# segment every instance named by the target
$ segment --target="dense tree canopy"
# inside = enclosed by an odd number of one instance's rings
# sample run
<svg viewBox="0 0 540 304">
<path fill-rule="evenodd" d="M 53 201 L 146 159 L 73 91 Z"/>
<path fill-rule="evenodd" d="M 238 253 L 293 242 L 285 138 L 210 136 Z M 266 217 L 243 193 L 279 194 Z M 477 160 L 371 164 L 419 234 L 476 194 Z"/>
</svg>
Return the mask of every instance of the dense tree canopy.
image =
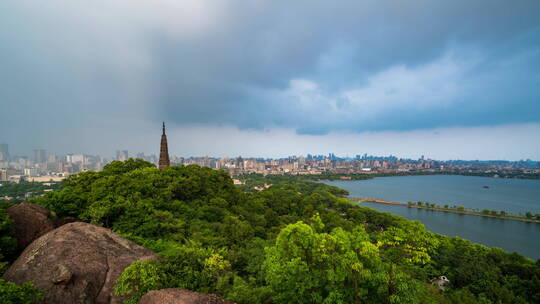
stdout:
<svg viewBox="0 0 540 304">
<path fill-rule="evenodd" d="M 273 185 L 263 191 L 250 191 L 234 186 L 227 172 L 196 166 L 173 166 L 161 171 L 148 162 L 130 159 L 124 162 L 114 161 L 99 172 L 84 172 L 66 179 L 62 188 L 34 201 L 52 210 L 59 216 L 70 216 L 108 228 L 160 254 L 160 260 L 135 263 L 124 271 L 115 290 L 120 294 L 135 293 L 132 303 L 148 290 L 171 287 L 181 287 L 203 292 L 211 292 L 240 303 L 539 303 L 540 265 L 520 256 L 474 244 L 458 238 L 450 238 L 430 233 L 420 223 L 355 205 L 340 196 L 347 193 L 342 189 L 301 179 L 275 179 L 262 182 Z M 453 284 L 443 292 L 431 285 L 430 279 L 445 274 Z"/>
<path fill-rule="evenodd" d="M 0 198 L 5 196 L 15 198 L 20 198 L 24 199 L 27 194 L 31 196 L 37 196 L 43 194 L 47 190 L 54 190 L 60 188 L 61 183 L 55 182 L 46 183 L 36 182 L 30 182 L 22 180 L 18 182 L 5 182 L 0 184 Z"/>
</svg>

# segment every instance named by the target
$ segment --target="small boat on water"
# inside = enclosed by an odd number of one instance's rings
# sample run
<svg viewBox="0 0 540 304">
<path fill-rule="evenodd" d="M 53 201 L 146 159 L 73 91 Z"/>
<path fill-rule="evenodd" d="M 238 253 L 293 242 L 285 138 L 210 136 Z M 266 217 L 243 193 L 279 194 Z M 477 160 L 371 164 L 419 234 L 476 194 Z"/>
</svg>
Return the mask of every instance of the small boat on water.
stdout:
<svg viewBox="0 0 540 304">
<path fill-rule="evenodd" d="M 485 189 L 489 189 L 490 187 L 486 185 L 484 185 L 483 188 Z"/>
</svg>

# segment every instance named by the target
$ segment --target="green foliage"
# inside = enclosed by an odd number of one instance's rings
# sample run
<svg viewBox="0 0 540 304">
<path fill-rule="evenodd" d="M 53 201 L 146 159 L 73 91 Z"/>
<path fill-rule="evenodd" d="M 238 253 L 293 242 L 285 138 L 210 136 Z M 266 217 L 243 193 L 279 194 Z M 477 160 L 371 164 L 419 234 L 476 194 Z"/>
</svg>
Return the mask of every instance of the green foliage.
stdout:
<svg viewBox="0 0 540 304">
<path fill-rule="evenodd" d="M 7 281 L 0 279 L 0 303 L 7 304 L 30 304 L 37 303 L 41 300 L 43 292 L 33 287 L 32 283 L 27 283 L 20 285 Z"/>
<path fill-rule="evenodd" d="M 221 254 L 211 249 L 201 248 L 195 244 L 189 246 L 178 245 L 170 248 L 163 254 L 161 261 L 139 261 L 134 263 L 125 269 L 117 281 L 114 292 L 118 295 L 132 295 L 126 304 L 137 303 L 141 296 L 151 290 L 178 287 L 207 293 L 216 291 L 216 286 L 220 278 L 230 275 L 230 263 L 224 259 Z"/>
<path fill-rule="evenodd" d="M 275 246 L 266 249 L 266 259 L 263 265 L 266 280 L 275 294 L 274 301 L 278 303 L 347 303 L 360 302 L 362 298 L 370 296 L 370 291 L 376 293 L 371 287 L 378 281 L 383 281 L 385 276 L 381 273 L 372 273 L 380 268 L 381 263 L 377 247 L 369 241 L 369 236 L 360 225 L 351 232 L 347 232 L 340 228 L 336 228 L 330 233 L 318 233 L 317 230 L 322 230 L 322 222 L 314 228 L 299 221 L 284 228 L 277 237 Z"/>
<path fill-rule="evenodd" d="M 12 225 L 12 221 L 7 214 L 3 208 L 0 208 L 0 273 L 1 275 L 4 271 L 8 261 L 12 258 L 16 248 L 16 241 L 13 236 L 14 231 Z"/>
<path fill-rule="evenodd" d="M 262 187 L 265 185 L 290 186 L 294 186 L 302 190 L 302 192 L 313 192 L 316 190 L 320 190 L 329 192 L 337 196 L 345 196 L 349 194 L 348 191 L 341 188 L 320 183 L 314 183 L 310 181 L 314 179 L 319 179 L 319 177 L 314 178 L 313 176 L 273 175 L 268 175 L 264 176 L 260 174 L 248 174 L 236 177 L 246 183 L 240 186 L 243 191 L 250 192 L 255 192 L 255 187 Z M 331 179 L 320 178 L 323 180 L 329 180 Z"/>
<path fill-rule="evenodd" d="M 203 248 L 196 244 L 189 246 L 180 246 L 164 254 L 164 266 L 165 272 L 169 275 L 168 279 L 170 284 L 177 287 L 209 293 L 214 292 L 219 278 L 228 274 L 230 270 L 231 264 L 223 256 L 226 252 L 219 252 L 213 249 Z"/>
<path fill-rule="evenodd" d="M 45 189 L 58 189 L 61 187 L 61 183 L 52 182 L 51 185 L 44 185 L 44 183 L 36 182 L 28 182 L 23 180 L 17 183 L 13 182 L 7 182 L 0 184 L 0 197 L 6 196 L 15 198 L 20 197 L 24 198 L 27 193 L 31 193 L 33 196 L 43 194 Z"/>
<path fill-rule="evenodd" d="M 431 259 L 430 254 L 438 247 L 438 241 L 433 234 L 427 231 L 419 221 L 412 221 L 404 224 L 399 227 L 391 227 L 377 236 L 377 244 L 381 251 L 381 255 L 388 273 L 387 288 L 388 299 L 392 303 L 413 303 L 417 302 L 416 293 L 422 292 L 422 285 L 412 280 L 403 269 L 406 267 L 412 267 L 428 263 Z"/>
<path fill-rule="evenodd" d="M 123 302 L 126 304 L 136 304 L 140 298 L 148 291 L 161 288 L 166 285 L 166 276 L 162 269 L 162 268 L 158 261 L 149 260 L 151 261 L 137 261 L 125 269 L 118 279 L 114 289 L 115 295 L 133 295 L 130 299 Z"/>
<path fill-rule="evenodd" d="M 266 286 L 256 286 L 257 282 L 254 280 L 247 282 L 239 276 L 234 276 L 233 283 L 226 297 L 232 301 L 239 303 L 272 303 L 272 292 L 270 288 Z"/>
<path fill-rule="evenodd" d="M 119 279 L 115 292 L 132 296 L 129 303 L 135 303 L 147 290 L 176 287 L 216 294 L 239 303 L 433 303 L 474 302 L 513 303 L 540 302 L 540 265 L 520 256 L 433 234 L 425 230 L 421 224 L 390 214 L 359 206 L 340 196 L 348 194 L 344 190 L 292 176 L 244 176 L 245 186 L 236 187 L 227 173 L 197 166 L 174 166 L 162 171 L 141 160 L 109 163 L 102 172 L 85 172 L 68 178 L 61 189 L 34 200 L 62 216 L 70 215 L 82 220 L 106 227 L 160 254 L 159 261 L 138 262 L 127 268 Z M 452 286 L 443 294 L 429 284 L 431 278 L 445 274 L 452 282 Z M 253 187 L 261 183 L 272 184 L 267 190 L 254 191 Z"/>
<path fill-rule="evenodd" d="M 508 254 L 500 249 L 481 246 L 459 238 L 449 238 L 439 236 L 439 249 L 433 253 L 429 268 L 434 276 L 444 273 L 451 281 L 454 291 L 450 297 L 460 297 L 474 298 L 478 303 L 489 301 L 496 303 L 538 303 L 540 299 L 540 269 L 538 264 L 517 254 Z"/>
</svg>

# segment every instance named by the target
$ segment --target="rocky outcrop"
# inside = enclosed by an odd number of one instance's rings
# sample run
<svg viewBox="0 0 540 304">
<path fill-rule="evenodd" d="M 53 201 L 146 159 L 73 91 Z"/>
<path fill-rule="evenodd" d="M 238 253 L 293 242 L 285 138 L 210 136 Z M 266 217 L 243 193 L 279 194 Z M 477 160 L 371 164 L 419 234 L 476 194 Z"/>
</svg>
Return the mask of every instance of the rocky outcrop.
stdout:
<svg viewBox="0 0 540 304">
<path fill-rule="evenodd" d="M 183 289 L 172 288 L 170 289 L 166 289 L 150 291 L 140 299 L 139 304 L 235 304 L 232 302 L 226 301 L 213 294 L 203 294 Z"/>
<path fill-rule="evenodd" d="M 17 241 L 17 252 L 20 253 L 31 243 L 36 239 L 55 228 L 55 221 L 56 219 L 49 210 L 41 206 L 24 202 L 12 206 L 6 209 L 6 212 L 13 221 L 14 232 L 14 236 Z"/>
<path fill-rule="evenodd" d="M 29 245 L 4 275 L 4 279 L 20 284 L 26 282 L 34 282 L 35 286 L 45 291 L 43 303 L 122 303 L 123 297 L 114 296 L 113 289 L 116 280 L 124 269 L 135 261 L 140 260 L 156 259 L 156 254 L 104 228 L 86 223 L 75 222 L 66 224 L 42 236 Z"/>
</svg>

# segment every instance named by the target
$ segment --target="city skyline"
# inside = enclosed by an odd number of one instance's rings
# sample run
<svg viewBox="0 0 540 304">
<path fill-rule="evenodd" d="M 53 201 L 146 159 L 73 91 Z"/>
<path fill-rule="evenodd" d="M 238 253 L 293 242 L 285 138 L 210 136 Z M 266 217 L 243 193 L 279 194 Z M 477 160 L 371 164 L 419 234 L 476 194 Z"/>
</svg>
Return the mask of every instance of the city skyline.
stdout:
<svg viewBox="0 0 540 304">
<path fill-rule="evenodd" d="M 358 151 L 357 152 L 345 154 L 337 154 L 333 152 L 323 153 L 318 153 L 310 152 L 302 154 L 293 154 L 278 156 L 242 155 L 243 154 L 229 155 L 216 155 L 208 154 L 192 155 L 170 154 L 170 157 L 176 159 L 198 159 L 202 158 L 221 159 L 234 159 L 240 157 L 247 159 L 276 160 L 282 160 L 294 158 L 307 158 L 311 157 L 320 158 L 335 158 L 343 160 L 353 160 L 362 157 L 381 159 L 391 158 L 399 160 L 429 160 L 445 162 L 458 161 L 463 161 L 472 162 L 476 161 L 485 162 L 496 161 L 511 162 L 530 161 L 538 163 L 540 160 L 528 158 L 516 159 L 463 159 L 459 158 L 447 159 L 436 158 L 423 154 L 418 157 L 408 157 L 395 154 L 374 154 Z M 157 164 L 160 153 L 160 150 L 156 153 L 150 152 L 132 151 L 123 149 L 116 150 L 114 155 L 104 155 L 97 153 L 87 153 L 78 151 L 62 152 L 55 152 L 51 153 L 46 149 L 33 149 L 33 154 L 9 153 L 9 143 L 0 143 L 0 163 L 9 159 L 17 159 L 24 158 L 36 163 L 47 162 L 47 159 L 51 157 L 98 157 L 108 161 L 117 160 L 124 161 L 130 158 L 141 158 L 147 160 L 151 158 L 156 159 L 151 161 Z"/>
</svg>

